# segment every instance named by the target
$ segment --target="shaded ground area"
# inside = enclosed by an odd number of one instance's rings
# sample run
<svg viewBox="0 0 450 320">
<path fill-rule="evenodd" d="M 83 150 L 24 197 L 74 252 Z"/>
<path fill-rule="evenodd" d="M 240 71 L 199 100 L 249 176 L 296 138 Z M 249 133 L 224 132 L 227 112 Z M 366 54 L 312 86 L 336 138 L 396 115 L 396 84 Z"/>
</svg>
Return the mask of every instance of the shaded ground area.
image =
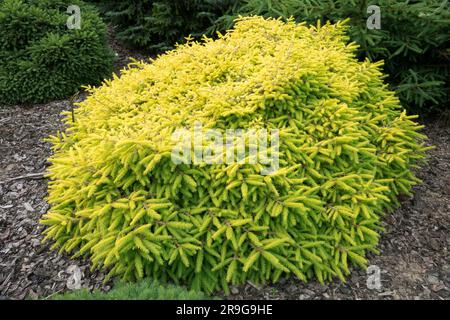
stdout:
<svg viewBox="0 0 450 320">
<path fill-rule="evenodd" d="M 56 251 L 51 251 L 48 244 L 40 245 L 42 227 L 37 222 L 49 207 L 44 198 L 47 192 L 47 180 L 27 178 L 4 183 L 10 177 L 43 172 L 47 164 L 46 159 L 50 154 L 49 144 L 41 140 L 61 128 L 61 118 L 59 114 L 62 110 L 70 110 L 68 101 L 63 101 L 42 105 L 37 105 L 31 108 L 15 107 L 0 111 L 0 296 L 21 299 L 28 295 L 33 296 L 45 296 L 65 288 L 68 275 L 64 273 L 70 265 L 84 265 L 79 261 L 73 261 L 64 256 L 58 255 Z M 102 276 L 97 274 L 85 274 L 88 278 L 84 278 L 86 285 L 97 287 L 101 284 Z"/>
<path fill-rule="evenodd" d="M 370 264 L 378 267 L 381 272 L 381 286 L 379 290 L 367 288 L 367 273 L 361 270 L 354 270 L 346 284 L 335 282 L 325 286 L 313 282 L 305 284 L 293 279 L 283 279 L 278 284 L 259 287 L 249 283 L 233 289 L 230 299 L 446 299 L 450 298 L 450 127 L 438 120 L 428 122 L 425 131 L 436 148 L 429 153 L 428 165 L 419 172 L 419 176 L 425 183 L 414 188 L 414 196 L 404 200 L 402 206 L 392 214 L 385 216 L 386 232 L 383 236 L 379 247 L 381 255 L 369 257 Z M 104 275 L 98 272 L 90 272 L 88 261 L 70 259 L 67 255 L 60 255 L 47 244 L 40 244 L 42 227 L 37 222 L 49 207 L 45 201 L 47 182 L 40 175 L 47 166 L 46 160 L 51 153 L 49 144 L 42 140 L 62 128 L 60 112 L 70 110 L 71 106 L 68 100 L 40 105 L 4 107 L 0 106 L 0 298 L 22 299 L 26 297 L 47 297 L 57 292 L 68 290 L 71 284 L 73 269 L 82 271 L 82 287 L 110 289 L 110 284 L 102 284 Z M 141 55 L 124 50 L 111 39 L 112 46 L 119 56 L 116 66 L 116 71 L 127 64 L 130 55 L 141 60 Z M 25 175 L 29 177 L 13 180 L 9 179 Z"/>
</svg>

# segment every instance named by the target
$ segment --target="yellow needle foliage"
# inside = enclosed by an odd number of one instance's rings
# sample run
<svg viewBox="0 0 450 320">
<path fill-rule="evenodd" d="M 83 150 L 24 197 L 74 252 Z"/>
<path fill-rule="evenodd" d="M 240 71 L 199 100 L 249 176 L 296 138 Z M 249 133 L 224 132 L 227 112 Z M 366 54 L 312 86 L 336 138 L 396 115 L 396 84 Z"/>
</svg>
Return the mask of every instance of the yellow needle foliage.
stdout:
<svg viewBox="0 0 450 320">
<path fill-rule="evenodd" d="M 137 63 L 118 77 L 98 88 L 90 88 L 91 95 L 75 109 L 74 122 L 70 113 L 66 115 L 67 131 L 51 138 L 55 154 L 50 158 L 49 211 L 42 219 L 47 239 L 52 239 L 60 250 L 90 257 L 94 268 L 107 268 L 112 276 L 118 275 L 129 280 L 150 276 L 162 280 L 170 279 L 210 292 L 222 288 L 227 292 L 229 283 L 276 281 L 282 275 L 291 273 L 305 281 L 313 277 L 322 282 L 337 277 L 344 281 L 351 265 L 366 266 L 366 251 L 376 251 L 382 214 L 397 204 L 397 194 L 409 194 L 411 186 L 418 182 L 411 171 L 425 155 L 424 136 L 417 132 L 421 127 L 402 111 L 397 98 L 386 88 L 380 68 L 381 63 L 359 62 L 354 58 L 355 44 L 349 44 L 343 23 L 313 27 L 257 17 L 241 18 L 233 30 L 215 40 L 205 38 L 202 42 L 190 42 L 147 63 Z M 205 127 L 224 131 L 230 128 L 254 128 L 279 129 L 279 170 L 267 175 L 261 175 L 261 164 L 176 164 L 171 159 L 171 152 L 176 144 L 171 137 L 176 129 L 193 127 L 197 120 Z"/>
</svg>

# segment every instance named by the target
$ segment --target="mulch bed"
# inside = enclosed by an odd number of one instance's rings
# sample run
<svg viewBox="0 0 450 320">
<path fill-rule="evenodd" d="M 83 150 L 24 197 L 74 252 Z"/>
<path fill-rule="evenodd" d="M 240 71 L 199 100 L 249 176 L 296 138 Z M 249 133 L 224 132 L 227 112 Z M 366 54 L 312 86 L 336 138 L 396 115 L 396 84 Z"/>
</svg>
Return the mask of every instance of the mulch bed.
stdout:
<svg viewBox="0 0 450 320">
<path fill-rule="evenodd" d="M 401 207 L 384 218 L 386 230 L 379 246 L 381 254 L 369 256 L 369 263 L 381 269 L 381 289 L 369 289 L 367 285 L 367 273 L 362 270 L 353 270 L 346 284 L 337 281 L 327 285 L 321 285 L 314 281 L 305 284 L 294 279 L 281 279 L 280 283 L 260 287 L 250 284 L 232 288 L 232 294 L 228 299 L 450 299 L 450 126 L 439 120 L 428 120 L 424 131 L 429 137 L 429 143 L 437 147 L 429 152 L 428 164 L 417 173 L 424 183 L 414 188 L 414 196 L 403 200 Z M 48 164 L 46 160 L 51 153 L 50 145 L 42 140 L 63 128 L 60 113 L 72 109 L 69 100 L 26 106 L 0 107 L 0 299 L 44 298 L 67 290 L 71 277 L 69 270 L 78 267 L 83 275 L 81 284 L 84 288 L 109 290 L 111 283 L 103 284 L 104 274 L 96 271 L 91 272 L 88 260 L 74 259 L 50 249 L 50 244 L 41 244 L 43 226 L 39 225 L 38 220 L 50 208 L 45 199 L 47 192 L 47 181 L 38 174 L 45 171 Z M 111 40 L 112 46 L 119 55 L 116 71 L 128 63 L 130 55 L 141 60 L 142 55 L 125 50 Z M 9 180 L 16 177 L 28 176 L 20 179 Z"/>
</svg>

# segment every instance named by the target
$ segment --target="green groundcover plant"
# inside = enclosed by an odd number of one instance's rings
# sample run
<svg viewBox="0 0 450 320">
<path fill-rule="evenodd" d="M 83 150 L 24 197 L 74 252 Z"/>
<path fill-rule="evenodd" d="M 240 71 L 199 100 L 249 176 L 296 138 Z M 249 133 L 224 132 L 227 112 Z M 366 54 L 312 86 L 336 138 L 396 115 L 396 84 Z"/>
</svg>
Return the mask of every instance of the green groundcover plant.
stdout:
<svg viewBox="0 0 450 320">
<path fill-rule="evenodd" d="M 113 60 L 114 56 L 106 44 L 106 26 L 101 20 L 94 8 L 77 0 L 70 1 L 50 0 L 4 0 L 0 4 L 0 103 L 6 104 L 44 102 L 64 98 L 73 94 L 83 85 L 100 83 L 105 76 L 109 76 L 112 71 Z M 67 12 L 69 5 L 76 5 L 80 8 L 81 18 L 80 29 L 68 29 L 67 22 L 71 15 Z"/>
<path fill-rule="evenodd" d="M 172 285 L 162 285 L 155 281 L 145 279 L 135 283 L 125 283 L 121 282 L 115 285 L 114 288 L 107 292 L 105 292 L 98 290 L 90 291 L 87 289 L 83 289 L 77 290 L 63 294 L 59 294 L 51 297 L 52 300 L 204 300 L 210 298 L 201 292 L 189 291 L 184 288 Z"/>
<path fill-rule="evenodd" d="M 227 292 L 229 283 L 277 281 L 282 275 L 292 274 L 304 281 L 314 277 L 323 282 L 338 278 L 344 281 L 352 266 L 366 267 L 366 252 L 375 252 L 381 229 L 380 219 L 384 213 L 398 204 L 397 195 L 410 193 L 411 187 L 420 181 L 412 173 L 425 155 L 424 136 L 417 131 L 422 127 L 403 111 L 394 93 L 388 90 L 381 70 L 381 63 L 359 62 L 355 57 L 356 45 L 347 43 L 346 28 L 342 23 L 314 27 L 258 17 L 239 20 L 234 29 L 217 40 L 205 39 L 201 42 L 189 42 L 147 63 L 139 62 L 99 88 L 91 88 L 91 95 L 66 117 L 67 131 L 52 137 L 54 154 L 49 160 L 49 211 L 42 219 L 47 240 L 55 240 L 53 248 L 91 258 L 93 268 L 107 268 L 110 276 L 119 276 L 127 280 L 137 280 L 146 276 L 188 284 L 190 288 L 210 292 L 222 288 Z M 220 162 L 221 152 L 213 164 L 179 162 L 173 152 L 179 144 L 173 135 L 181 127 L 194 134 L 198 122 L 204 130 L 265 129 L 278 132 L 278 148 L 269 148 L 270 157 L 278 158 L 279 168 L 265 175 L 264 161 Z M 187 155 L 208 151 L 212 143 L 204 140 Z M 243 141 L 247 149 L 255 146 L 244 136 L 235 140 Z"/>
<path fill-rule="evenodd" d="M 389 81 L 399 97 L 403 105 L 411 111 L 417 111 L 423 114 L 448 108 L 450 101 L 449 95 L 450 57 L 448 50 L 449 46 L 450 22 L 450 3 L 446 0 L 381 0 L 377 1 L 357 0 L 309 0 L 305 1 L 289 0 L 239 0 L 229 9 L 227 13 L 218 19 L 209 31 L 225 30 L 231 27 L 238 16 L 257 15 L 276 18 L 281 17 L 286 19 L 292 16 L 297 21 L 315 24 L 317 20 L 334 22 L 349 18 L 349 33 L 351 40 L 359 44 L 358 55 L 361 59 L 367 57 L 372 61 L 385 60 L 384 70 L 389 76 Z M 380 29 L 368 30 L 367 21 L 373 12 L 367 10 L 371 4 L 380 8 Z"/>
</svg>

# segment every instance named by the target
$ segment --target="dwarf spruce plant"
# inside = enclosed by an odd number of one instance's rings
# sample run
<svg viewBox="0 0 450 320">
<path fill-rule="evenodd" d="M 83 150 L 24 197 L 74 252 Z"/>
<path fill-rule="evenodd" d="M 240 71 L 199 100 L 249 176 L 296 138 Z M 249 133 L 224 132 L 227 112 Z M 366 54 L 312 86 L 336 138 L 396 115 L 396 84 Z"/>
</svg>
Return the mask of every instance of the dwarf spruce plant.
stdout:
<svg viewBox="0 0 450 320">
<path fill-rule="evenodd" d="M 101 83 L 104 77 L 110 76 L 113 67 L 114 55 L 106 43 L 106 26 L 102 21 L 95 9 L 81 1 L 77 0 L 1 0 L 0 4 L 0 104 L 40 103 L 58 99 L 66 98 L 80 90 L 81 86 L 89 84 L 94 85 Z M 78 23 L 74 26 L 71 11 L 75 7 L 79 9 Z"/>
<path fill-rule="evenodd" d="M 134 283 L 128 283 L 120 282 L 114 285 L 113 289 L 108 292 L 103 292 L 99 290 L 90 291 L 87 289 L 81 289 L 61 294 L 57 294 L 51 297 L 52 300 L 205 300 L 210 298 L 201 292 L 189 291 L 182 287 L 178 286 L 161 284 L 154 280 L 143 279 Z"/>
<path fill-rule="evenodd" d="M 311 27 L 293 22 L 253 17 L 239 20 L 232 31 L 216 40 L 206 38 L 201 42 L 189 42 L 147 63 L 137 62 L 120 76 L 91 91 L 91 95 L 66 117 L 67 130 L 51 138 L 54 154 L 50 159 L 48 200 L 52 207 L 41 221 L 47 226 L 45 239 L 54 241 L 54 248 L 91 258 L 93 268 L 107 268 L 110 275 L 134 281 L 145 276 L 188 284 L 192 288 L 210 292 L 249 280 L 255 283 L 278 280 L 282 275 L 292 274 L 304 281 L 316 277 L 321 283 L 336 277 L 344 281 L 352 266 L 366 267 L 366 252 L 375 251 L 381 229 L 380 220 L 384 213 L 398 204 L 397 195 L 410 193 L 411 187 L 419 182 L 412 171 L 425 156 L 424 135 L 417 132 L 421 128 L 402 109 L 397 98 L 384 84 L 381 63 L 359 62 L 355 57 L 355 44 L 349 43 L 342 23 Z M 173 151 L 178 143 L 172 136 L 179 129 L 192 130 L 199 121 L 203 130 L 256 129 L 278 130 L 278 151 L 270 149 L 269 155 L 278 157 L 279 168 L 262 175 L 266 165 L 249 161 L 204 163 L 174 161 Z M 189 152 L 206 150 L 211 145 L 204 141 Z M 247 149 L 251 147 L 248 139 L 244 139 Z"/>
</svg>

